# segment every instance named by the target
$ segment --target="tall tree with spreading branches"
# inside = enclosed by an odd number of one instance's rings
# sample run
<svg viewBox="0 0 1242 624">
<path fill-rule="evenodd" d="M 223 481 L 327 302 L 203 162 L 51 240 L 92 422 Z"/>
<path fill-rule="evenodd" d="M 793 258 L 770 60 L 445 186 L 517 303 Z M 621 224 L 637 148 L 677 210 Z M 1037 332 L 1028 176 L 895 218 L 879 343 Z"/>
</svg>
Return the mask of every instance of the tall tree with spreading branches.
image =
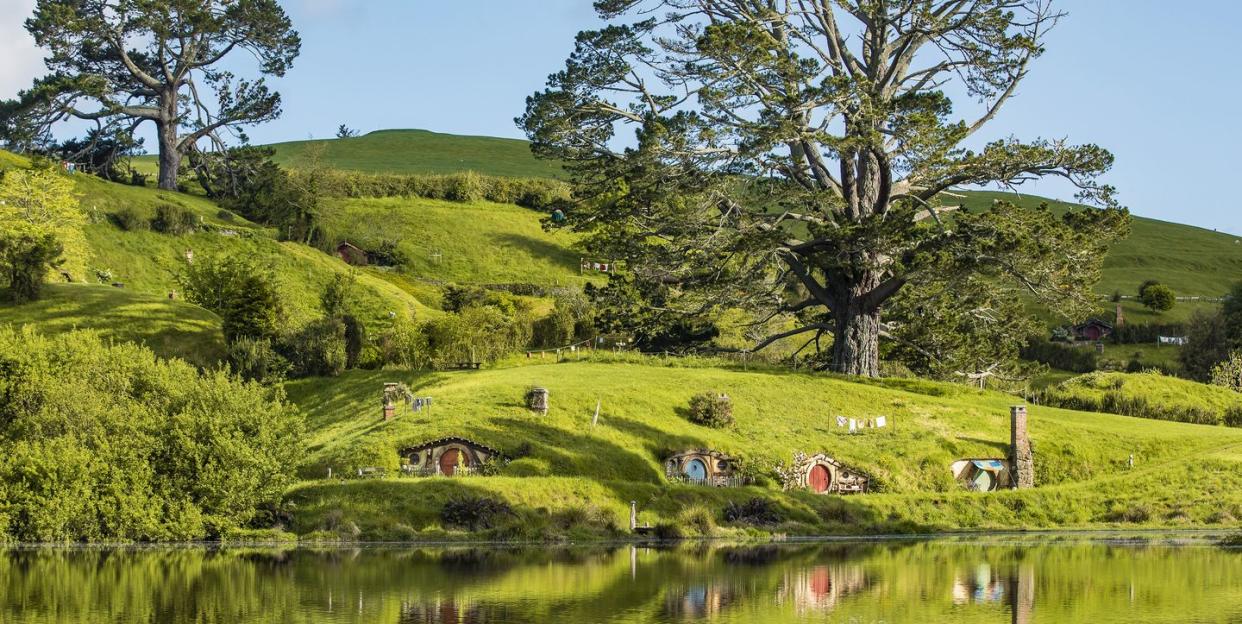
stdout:
<svg viewBox="0 0 1242 624">
<path fill-rule="evenodd" d="M 221 66 L 226 58 L 246 51 L 257 60 L 261 75 L 282 77 L 300 51 L 300 38 L 276 0 L 38 0 L 34 15 L 26 21 L 26 29 L 49 54 L 45 61 L 50 72 L 13 101 L 0 104 L 0 124 L 11 144 L 47 142 L 53 123 L 72 118 L 93 122 L 102 135 L 120 129 L 129 133 L 145 122 L 152 122 L 157 130 L 159 162 L 158 186 L 163 189 L 175 189 L 181 160 L 205 139 L 220 144 L 222 132 L 273 119 L 280 114 L 280 95 L 268 88 L 263 77 L 254 80 L 238 77 Z"/>
<path fill-rule="evenodd" d="M 987 340 L 945 341 L 927 327 L 1005 331 L 1021 292 L 1071 317 L 1089 308 L 1104 249 L 1128 229 L 1128 214 L 1113 201 L 1113 189 L 1097 181 L 1114 159 L 1098 145 L 1072 145 L 1063 140 L 996 140 L 975 151 L 967 143 L 993 121 L 1041 54 L 1044 35 L 1062 17 L 1046 0 L 597 0 L 595 7 L 608 26 L 580 33 L 564 69 L 549 78 L 548 88 L 531 96 L 519 122 L 539 156 L 563 160 L 573 175 L 577 200 L 567 222 L 584 233 L 592 254 L 625 260 L 631 279 L 659 292 L 661 311 L 683 316 L 728 307 L 752 310 L 758 319 L 793 319 L 794 325 L 758 341 L 754 349 L 791 336 L 831 339 L 831 370 L 858 375 L 878 375 L 881 337 L 889 337 L 926 359 L 976 377 L 995 368 L 980 357 L 963 357 L 954 345 L 968 342 L 975 353 Z M 998 203 L 984 213 L 954 212 L 952 188 L 993 183 L 1011 187 L 1045 176 L 1060 176 L 1079 188 L 1079 198 L 1105 207 L 1060 215 Z M 982 103 L 977 117 L 955 117 L 949 90 Z M 929 306 L 935 309 L 934 326 L 920 323 Z M 1003 352 L 1017 352 L 1012 334 Z M 632 127 L 633 141 L 617 136 Z"/>
</svg>

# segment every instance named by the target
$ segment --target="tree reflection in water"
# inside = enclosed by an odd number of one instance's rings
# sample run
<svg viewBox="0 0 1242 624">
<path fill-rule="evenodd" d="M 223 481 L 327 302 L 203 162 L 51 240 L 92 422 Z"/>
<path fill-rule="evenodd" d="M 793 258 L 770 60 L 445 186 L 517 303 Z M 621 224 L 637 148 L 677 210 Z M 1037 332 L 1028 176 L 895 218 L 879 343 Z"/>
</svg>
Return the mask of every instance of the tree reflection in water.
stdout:
<svg viewBox="0 0 1242 624">
<path fill-rule="evenodd" d="M 1107 543 L 906 541 L 749 547 L 703 544 L 661 549 L 638 547 L 579 549 L 402 548 L 398 547 L 278 551 L 223 549 L 19 549 L 0 552 L 0 622 L 47 624 L 94 622 L 169 624 L 219 624 L 242 621 L 264 624 L 439 624 L 647 622 L 659 624 L 690 621 L 734 623 L 975 621 L 1031 624 L 1033 612 L 1044 622 L 1094 621 L 1242 622 L 1242 553 L 1201 545 L 1186 547 L 1157 543 L 1138 546 Z"/>
</svg>

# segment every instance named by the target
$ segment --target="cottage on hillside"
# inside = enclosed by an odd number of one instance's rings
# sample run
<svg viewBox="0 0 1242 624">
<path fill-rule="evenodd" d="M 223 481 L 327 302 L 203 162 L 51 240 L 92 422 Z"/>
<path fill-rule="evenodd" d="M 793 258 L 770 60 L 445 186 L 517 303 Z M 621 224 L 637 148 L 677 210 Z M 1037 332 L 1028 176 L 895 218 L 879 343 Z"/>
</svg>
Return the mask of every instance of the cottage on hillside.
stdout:
<svg viewBox="0 0 1242 624">
<path fill-rule="evenodd" d="M 669 457 L 664 461 L 666 476 L 671 480 L 697 484 L 724 486 L 742 485 L 742 479 L 736 475 L 736 463 L 728 455 L 712 450 L 699 449 L 680 452 Z"/>
<path fill-rule="evenodd" d="M 368 263 L 368 256 L 367 252 L 348 242 L 342 242 L 336 248 L 336 253 L 339 258 L 348 264 L 355 266 L 366 266 Z"/>
<path fill-rule="evenodd" d="M 1113 330 L 1113 325 L 1104 321 L 1093 318 L 1073 327 L 1073 335 L 1076 341 L 1089 341 L 1093 342 L 1102 340 L 1112 334 Z"/>
<path fill-rule="evenodd" d="M 499 451 L 489 447 L 461 437 L 447 437 L 404 449 L 399 452 L 402 471 L 407 474 L 417 476 L 425 476 L 442 475 L 449 476 L 470 474 L 484 463 L 500 457 Z"/>
</svg>

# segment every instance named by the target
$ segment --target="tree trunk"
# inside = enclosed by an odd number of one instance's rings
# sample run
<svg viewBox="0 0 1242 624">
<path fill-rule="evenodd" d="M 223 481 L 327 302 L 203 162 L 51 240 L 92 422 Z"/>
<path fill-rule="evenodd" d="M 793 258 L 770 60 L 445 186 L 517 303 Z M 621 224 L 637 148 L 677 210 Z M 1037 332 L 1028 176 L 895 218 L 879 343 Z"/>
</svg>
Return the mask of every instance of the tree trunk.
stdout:
<svg viewBox="0 0 1242 624">
<path fill-rule="evenodd" d="M 159 146 L 158 157 L 159 164 L 158 183 L 158 189 L 173 191 L 177 190 L 177 180 L 182 157 L 178 147 L 178 136 L 176 122 L 166 122 L 158 121 L 157 130 Z"/>
<path fill-rule="evenodd" d="M 879 355 L 878 350 L 880 322 L 880 313 L 878 309 L 862 310 L 857 307 L 857 301 L 853 301 L 833 314 L 835 319 L 832 371 L 868 377 L 879 377 Z"/>
</svg>

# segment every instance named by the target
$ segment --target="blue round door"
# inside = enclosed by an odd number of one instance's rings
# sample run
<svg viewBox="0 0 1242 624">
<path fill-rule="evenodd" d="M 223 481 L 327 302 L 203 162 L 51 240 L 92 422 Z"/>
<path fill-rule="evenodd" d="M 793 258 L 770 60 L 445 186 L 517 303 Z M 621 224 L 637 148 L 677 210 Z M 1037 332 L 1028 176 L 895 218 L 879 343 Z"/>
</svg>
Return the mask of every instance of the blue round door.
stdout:
<svg viewBox="0 0 1242 624">
<path fill-rule="evenodd" d="M 692 481 L 701 481 L 706 480 L 707 476 L 706 464 L 701 459 L 691 459 L 685 466 L 685 473 L 688 479 Z"/>
</svg>

